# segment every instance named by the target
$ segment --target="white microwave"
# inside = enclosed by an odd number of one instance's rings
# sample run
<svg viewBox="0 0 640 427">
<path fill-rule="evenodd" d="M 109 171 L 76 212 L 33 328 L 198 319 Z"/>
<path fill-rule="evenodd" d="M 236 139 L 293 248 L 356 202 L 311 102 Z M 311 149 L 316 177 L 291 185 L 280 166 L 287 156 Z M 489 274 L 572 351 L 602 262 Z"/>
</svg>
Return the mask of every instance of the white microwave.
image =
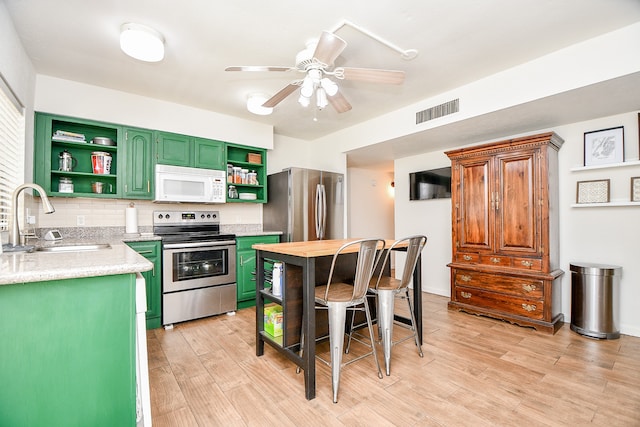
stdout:
<svg viewBox="0 0 640 427">
<path fill-rule="evenodd" d="M 174 166 L 157 164 L 155 171 L 155 202 L 179 202 L 202 203 L 224 203 L 226 200 L 226 171 Z"/>
</svg>

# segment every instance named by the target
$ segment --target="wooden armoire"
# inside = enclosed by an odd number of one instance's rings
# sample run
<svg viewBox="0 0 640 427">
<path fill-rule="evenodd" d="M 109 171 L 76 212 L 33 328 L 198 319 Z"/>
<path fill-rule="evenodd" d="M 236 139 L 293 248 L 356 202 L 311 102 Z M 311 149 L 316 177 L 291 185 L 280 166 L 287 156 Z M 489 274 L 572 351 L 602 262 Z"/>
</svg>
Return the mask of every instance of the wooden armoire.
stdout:
<svg viewBox="0 0 640 427">
<path fill-rule="evenodd" d="M 452 262 L 448 265 L 451 269 L 451 298 L 449 308 L 500 319 L 519 325 L 554 334 L 562 325 L 560 278 L 564 272 L 559 269 L 558 202 L 558 151 L 564 141 L 553 132 L 453 150 L 446 153 L 452 162 Z"/>
</svg>

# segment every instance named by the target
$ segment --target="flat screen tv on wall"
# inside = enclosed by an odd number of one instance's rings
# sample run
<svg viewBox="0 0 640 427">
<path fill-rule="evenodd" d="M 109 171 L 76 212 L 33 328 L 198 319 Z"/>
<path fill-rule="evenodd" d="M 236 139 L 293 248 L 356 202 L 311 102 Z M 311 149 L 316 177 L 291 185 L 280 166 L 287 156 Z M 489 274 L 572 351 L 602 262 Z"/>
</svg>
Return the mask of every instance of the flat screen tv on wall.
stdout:
<svg viewBox="0 0 640 427">
<path fill-rule="evenodd" d="M 410 200 L 424 200 L 444 198 L 451 198 L 451 166 L 442 168 L 410 173 Z"/>
</svg>

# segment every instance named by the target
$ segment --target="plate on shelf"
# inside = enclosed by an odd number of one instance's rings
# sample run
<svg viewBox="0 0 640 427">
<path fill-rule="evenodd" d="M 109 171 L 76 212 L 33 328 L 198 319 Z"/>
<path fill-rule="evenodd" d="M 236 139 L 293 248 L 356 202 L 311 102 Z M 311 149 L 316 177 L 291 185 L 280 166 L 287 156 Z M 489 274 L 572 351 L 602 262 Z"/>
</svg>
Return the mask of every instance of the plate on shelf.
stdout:
<svg viewBox="0 0 640 427">
<path fill-rule="evenodd" d="M 257 195 L 253 193 L 239 193 L 239 199 L 246 200 L 255 200 L 257 199 Z"/>
</svg>

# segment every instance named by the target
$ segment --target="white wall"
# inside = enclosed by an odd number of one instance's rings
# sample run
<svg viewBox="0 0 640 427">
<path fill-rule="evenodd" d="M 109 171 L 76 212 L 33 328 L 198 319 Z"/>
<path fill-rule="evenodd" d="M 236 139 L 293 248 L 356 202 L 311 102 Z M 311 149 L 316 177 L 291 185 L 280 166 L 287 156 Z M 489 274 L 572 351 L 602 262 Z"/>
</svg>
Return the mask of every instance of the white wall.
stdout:
<svg viewBox="0 0 640 427">
<path fill-rule="evenodd" d="M 25 141 L 33 141 L 33 108 L 34 102 L 35 70 L 20 41 L 4 4 L 0 2 L 0 73 L 16 96 L 25 108 Z M 27 142 L 25 154 L 25 181 L 30 183 L 33 173 L 33 145 Z"/>
<path fill-rule="evenodd" d="M 347 229 L 347 236 L 355 238 L 380 237 L 386 239 L 394 239 L 395 235 L 394 226 L 394 197 L 391 191 L 391 183 L 394 178 L 393 173 L 368 169 L 356 168 L 349 168 L 347 173 L 349 185 L 347 193 L 349 210 Z"/>
<path fill-rule="evenodd" d="M 640 268 L 638 243 L 640 239 L 640 205 L 627 207 L 606 207 L 580 208 L 572 207 L 576 200 L 576 182 L 585 180 L 611 179 L 611 201 L 629 200 L 630 186 L 630 177 L 640 176 L 640 165 L 583 171 L 570 170 L 583 164 L 583 138 L 584 132 L 620 126 L 625 126 L 625 160 L 638 160 L 640 147 L 638 131 L 638 111 L 625 114 L 559 126 L 553 129 L 542 129 L 530 134 L 553 130 L 566 141 L 559 152 L 560 244 L 560 267 L 566 272 L 562 278 L 562 308 L 566 322 L 570 322 L 571 306 L 571 289 L 570 266 L 571 262 L 589 262 L 623 266 L 620 284 L 620 332 L 640 337 Z M 446 266 L 451 256 L 451 200 L 409 201 L 409 185 L 408 174 L 413 171 L 440 167 L 451 164 L 442 151 L 396 160 L 395 165 L 396 197 L 395 202 L 396 236 L 417 233 L 426 234 L 429 239 L 423 257 L 423 290 L 441 295 L 450 296 L 449 272 Z M 504 135 L 505 139 L 521 135 Z"/>
<path fill-rule="evenodd" d="M 183 134 L 260 147 L 269 149 L 273 148 L 273 127 L 268 125 L 191 107 L 104 88 L 38 74 L 36 84 L 35 110 L 38 111 L 70 116 Z"/>
<path fill-rule="evenodd" d="M 419 171 L 449 166 L 451 161 L 441 151 L 400 159 L 395 162 L 395 181 L 396 185 L 395 202 L 395 231 L 396 237 L 420 234 L 427 236 L 427 243 L 423 251 L 422 262 L 422 290 L 440 295 L 450 296 L 449 270 L 445 265 L 451 261 L 451 199 L 442 199 L 409 201 L 409 173 Z"/>
</svg>

